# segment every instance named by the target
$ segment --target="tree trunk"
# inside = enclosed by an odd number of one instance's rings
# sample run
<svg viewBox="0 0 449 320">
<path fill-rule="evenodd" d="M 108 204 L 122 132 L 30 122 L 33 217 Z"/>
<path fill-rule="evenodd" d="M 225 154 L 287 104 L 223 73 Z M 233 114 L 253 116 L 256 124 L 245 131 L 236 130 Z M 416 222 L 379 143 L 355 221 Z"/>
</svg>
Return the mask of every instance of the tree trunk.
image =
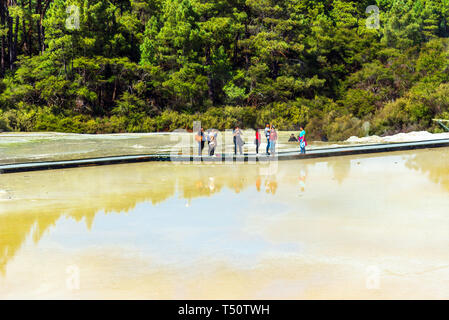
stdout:
<svg viewBox="0 0 449 320">
<path fill-rule="evenodd" d="M 8 42 L 9 60 L 9 67 L 11 71 L 13 68 L 13 54 L 14 56 L 13 50 L 14 52 L 13 45 L 13 18 L 8 16 L 7 18 L 8 28 Z"/>
<path fill-rule="evenodd" d="M 41 28 L 41 20 L 40 20 L 38 21 L 37 22 L 37 27 L 38 45 L 39 51 L 41 50 L 42 46 Z M 41 14 L 41 8 L 42 8 L 41 4 L 41 0 L 37 0 L 36 11 L 37 14 Z"/>
<path fill-rule="evenodd" d="M 42 20 L 41 19 L 40 24 L 41 41 L 41 48 L 40 48 L 42 53 L 44 52 L 45 48 L 45 30 L 42 24 Z"/>
<path fill-rule="evenodd" d="M 207 80 L 208 86 L 208 95 L 213 104 L 216 102 L 214 90 L 214 81 L 213 77 L 212 72 L 210 69 L 212 65 L 210 47 L 209 43 L 205 49 L 206 66 L 208 67 L 207 73 L 208 81 Z"/>
<path fill-rule="evenodd" d="M 1 76 L 4 76 L 5 72 L 5 67 L 6 69 L 5 62 L 5 52 L 6 40 L 4 35 L 2 35 L 1 40 L 1 61 L 0 66 Z M 1 0 L 0 9 L 0 20 L 1 26 L 5 27 L 5 20 L 6 0 Z"/>
<path fill-rule="evenodd" d="M 29 51 L 29 55 L 31 58 L 32 54 L 32 35 L 33 25 L 31 16 L 32 10 L 32 0 L 29 0 L 28 8 L 30 15 L 29 25 L 28 34 L 28 39 L 27 37 Z"/>
<path fill-rule="evenodd" d="M 243 48 L 243 49 L 245 53 L 245 68 L 247 71 L 250 65 L 249 59 L 248 48 Z M 248 25 L 248 21 L 245 21 L 245 39 L 248 39 L 249 37 Z"/>
<path fill-rule="evenodd" d="M 13 61 L 15 67 L 15 62 L 17 59 L 18 42 L 19 24 L 19 17 L 16 17 L 16 22 L 14 38 L 13 55 Z"/>
<path fill-rule="evenodd" d="M 26 29 L 26 21 L 24 18 L 22 25 L 22 29 L 23 37 L 22 41 L 23 43 L 24 53 L 26 52 L 30 56 L 31 56 L 30 49 L 29 47 L 27 34 Z"/>
<path fill-rule="evenodd" d="M 234 64 L 237 64 L 238 48 L 238 42 L 240 37 L 240 33 L 239 31 L 236 35 L 236 36 L 234 40 L 234 45 L 233 56 L 232 60 Z"/>
<path fill-rule="evenodd" d="M 112 97 L 112 101 L 115 102 L 116 97 L 117 85 L 117 78 L 115 78 L 114 83 L 114 88 Z"/>
</svg>

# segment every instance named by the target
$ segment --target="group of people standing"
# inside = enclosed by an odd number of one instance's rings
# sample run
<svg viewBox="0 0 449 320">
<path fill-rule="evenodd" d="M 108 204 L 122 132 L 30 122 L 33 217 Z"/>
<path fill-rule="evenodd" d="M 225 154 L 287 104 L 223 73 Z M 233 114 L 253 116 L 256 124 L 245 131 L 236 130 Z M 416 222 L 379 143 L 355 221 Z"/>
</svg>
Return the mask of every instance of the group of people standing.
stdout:
<svg viewBox="0 0 449 320">
<path fill-rule="evenodd" d="M 217 145 L 217 141 L 218 131 L 216 130 L 211 130 L 206 133 L 205 133 L 203 128 L 202 129 L 201 127 L 199 131 L 195 137 L 195 139 L 198 143 L 198 155 L 200 155 L 201 157 L 205 144 L 206 140 L 208 144 L 208 152 L 209 156 L 213 156 L 215 154 L 215 150 Z"/>
<path fill-rule="evenodd" d="M 267 140 L 266 154 L 269 155 L 275 153 L 275 149 L 276 143 L 278 136 L 275 126 L 267 123 L 264 132 L 264 134 Z M 238 126 L 234 129 L 233 133 L 234 149 L 234 153 L 237 154 L 237 149 L 239 150 L 239 154 L 242 154 L 242 147 L 244 144 L 242 137 L 242 131 Z M 256 146 L 256 154 L 260 153 L 259 152 L 259 147 L 261 144 L 261 135 L 259 129 L 255 128 L 255 138 L 254 142 Z"/>
<path fill-rule="evenodd" d="M 266 126 L 264 130 L 264 134 L 267 141 L 266 152 L 267 155 L 270 155 L 271 150 L 271 154 L 275 154 L 276 148 L 276 143 L 278 139 L 278 135 L 275 126 L 268 123 L 266 123 Z M 256 130 L 256 139 L 258 135 L 259 136 L 259 140 L 258 141 L 260 146 L 260 137 L 259 130 Z M 256 148 L 256 152 L 258 153 L 258 145 Z"/>
<path fill-rule="evenodd" d="M 293 133 L 292 133 L 288 141 L 291 142 L 299 142 L 300 148 L 300 152 L 301 154 L 305 154 L 306 152 L 305 147 L 306 149 L 307 143 L 307 142 L 305 138 L 306 133 L 303 127 L 301 125 L 300 127 L 300 132 L 298 137 L 297 139 Z"/>
<path fill-rule="evenodd" d="M 198 152 L 201 157 L 206 140 L 208 144 L 208 152 L 209 156 L 213 156 L 215 154 L 215 150 L 217 146 L 217 140 L 218 130 L 209 130 L 206 134 L 202 127 L 194 138 L 198 143 Z M 278 138 L 278 134 L 275 125 L 271 125 L 267 123 L 264 130 L 264 134 L 267 142 L 266 151 L 266 155 L 274 155 L 276 151 L 276 145 Z M 233 131 L 234 154 L 237 154 L 237 149 L 240 155 L 244 154 L 242 148 L 245 143 L 243 137 L 243 133 L 239 126 L 236 126 Z M 305 155 L 306 151 L 307 142 L 305 138 L 306 133 L 303 127 L 301 125 L 299 135 L 297 140 L 300 145 L 300 153 Z M 261 135 L 260 130 L 256 128 L 255 131 L 255 138 L 254 142 L 256 146 L 256 154 L 259 154 L 259 147 L 261 144 Z M 292 141 L 290 137 L 290 141 Z"/>
<path fill-rule="evenodd" d="M 276 151 L 276 145 L 278 138 L 278 134 L 275 125 L 271 125 L 267 122 L 264 131 L 264 135 L 267 141 L 266 150 L 266 155 L 274 155 Z M 305 138 L 306 133 L 303 127 L 304 126 L 300 126 L 300 132 L 297 139 L 292 135 L 296 141 L 300 143 L 300 150 L 301 154 L 305 154 L 306 150 L 307 142 Z M 241 132 L 238 126 L 234 131 L 235 154 L 237 154 L 237 144 L 239 147 L 239 151 L 241 155 L 242 153 L 241 147 L 244 143 L 241 137 Z M 259 147 L 261 144 L 261 137 L 260 130 L 256 128 L 255 131 L 255 136 L 256 154 L 260 153 L 259 152 Z"/>
</svg>

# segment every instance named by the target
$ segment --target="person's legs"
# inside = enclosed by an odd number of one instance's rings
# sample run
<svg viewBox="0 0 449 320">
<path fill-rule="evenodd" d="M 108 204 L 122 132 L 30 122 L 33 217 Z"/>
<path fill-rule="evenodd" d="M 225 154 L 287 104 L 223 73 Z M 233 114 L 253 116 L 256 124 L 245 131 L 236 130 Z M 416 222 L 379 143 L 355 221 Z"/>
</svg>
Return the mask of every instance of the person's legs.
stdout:
<svg viewBox="0 0 449 320">
<path fill-rule="evenodd" d="M 258 154 L 259 147 L 259 143 L 256 139 L 256 154 Z"/>
<path fill-rule="evenodd" d="M 305 147 L 305 143 L 306 142 L 302 141 L 300 143 L 300 152 L 301 154 L 305 154 L 306 152 Z"/>
<path fill-rule="evenodd" d="M 276 143 L 277 142 L 273 141 L 271 143 L 270 141 L 270 146 L 271 152 L 274 156 L 275 153 L 275 149 Z"/>
<path fill-rule="evenodd" d="M 239 148 L 239 152 L 241 156 L 242 154 L 242 145 L 240 144 L 238 146 Z"/>
<path fill-rule="evenodd" d="M 266 152 L 268 155 L 270 147 L 270 142 L 268 138 L 267 139 L 267 143 Z"/>
</svg>

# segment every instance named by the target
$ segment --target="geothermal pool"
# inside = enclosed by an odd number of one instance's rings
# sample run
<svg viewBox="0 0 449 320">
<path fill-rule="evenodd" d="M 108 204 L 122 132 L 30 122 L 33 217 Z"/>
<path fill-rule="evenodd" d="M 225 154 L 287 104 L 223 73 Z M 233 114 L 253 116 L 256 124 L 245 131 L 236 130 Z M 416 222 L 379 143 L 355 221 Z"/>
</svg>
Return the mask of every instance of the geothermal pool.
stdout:
<svg viewBox="0 0 449 320">
<path fill-rule="evenodd" d="M 16 298 L 159 299 L 356 299 L 449 298 L 449 148 L 360 156 L 280 162 L 270 164 L 199 164 L 143 163 L 0 175 L 0 299 Z"/>
</svg>

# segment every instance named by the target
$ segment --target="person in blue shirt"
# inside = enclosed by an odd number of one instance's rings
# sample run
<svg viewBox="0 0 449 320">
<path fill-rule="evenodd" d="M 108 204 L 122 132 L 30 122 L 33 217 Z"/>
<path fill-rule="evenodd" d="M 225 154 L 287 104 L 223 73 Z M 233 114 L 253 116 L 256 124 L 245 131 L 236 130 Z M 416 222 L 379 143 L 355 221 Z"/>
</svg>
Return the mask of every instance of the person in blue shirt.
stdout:
<svg viewBox="0 0 449 320">
<path fill-rule="evenodd" d="M 300 132 L 298 138 L 298 139 L 300 146 L 300 152 L 301 154 L 305 154 L 306 153 L 306 149 L 307 143 L 305 136 L 306 136 L 306 132 L 302 126 L 300 126 Z"/>
<path fill-rule="evenodd" d="M 269 124 L 267 123 L 266 122 L 266 127 L 264 131 L 265 137 L 266 135 L 267 142 L 266 153 L 269 154 L 270 146 L 270 137 L 271 129 Z"/>
</svg>

